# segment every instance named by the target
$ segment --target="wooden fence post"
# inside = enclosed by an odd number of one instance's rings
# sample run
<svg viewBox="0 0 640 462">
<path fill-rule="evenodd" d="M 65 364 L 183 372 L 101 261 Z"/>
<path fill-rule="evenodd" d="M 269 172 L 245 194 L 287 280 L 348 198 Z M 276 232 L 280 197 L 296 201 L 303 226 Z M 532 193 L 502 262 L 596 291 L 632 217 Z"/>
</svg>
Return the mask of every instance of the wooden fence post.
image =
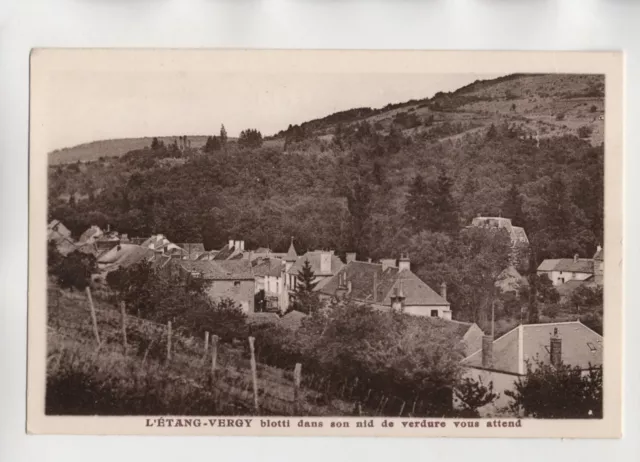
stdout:
<svg viewBox="0 0 640 462">
<path fill-rule="evenodd" d="M 255 338 L 251 336 L 248 338 L 250 347 L 251 361 L 251 367 L 252 377 L 254 396 L 254 403 L 256 414 L 259 415 L 258 389 L 257 376 L 257 367 L 255 357 L 255 353 L 254 344 Z"/>
<path fill-rule="evenodd" d="M 208 351 L 209 341 L 209 332 L 207 331 L 205 331 L 204 346 L 204 354 L 206 358 L 206 356 Z"/>
<path fill-rule="evenodd" d="M 211 345 L 212 349 L 211 364 L 211 372 L 212 378 L 214 375 L 216 370 L 217 360 L 217 355 L 218 337 L 217 335 L 213 335 Z"/>
<path fill-rule="evenodd" d="M 402 416 L 405 406 L 406 402 L 403 400 L 402 404 L 400 409 L 399 416 Z"/>
<path fill-rule="evenodd" d="M 296 363 L 294 370 L 294 405 L 295 415 L 298 415 L 300 407 L 299 404 L 299 392 L 301 380 L 301 370 L 302 366 L 301 363 Z"/>
<path fill-rule="evenodd" d="M 167 326 L 167 360 L 168 362 L 171 358 L 171 353 L 172 333 L 172 325 L 171 321 L 168 321 Z"/>
<path fill-rule="evenodd" d="M 93 327 L 94 333 L 98 346 L 98 348 L 101 344 L 97 323 L 96 313 L 95 310 L 91 294 L 90 286 L 86 286 L 86 293 L 88 298 L 90 309 Z"/>
<path fill-rule="evenodd" d="M 121 314 L 122 334 L 124 353 L 126 355 L 128 347 L 127 337 L 126 326 L 126 318 L 125 303 L 126 302 L 122 301 L 120 302 Z"/>
</svg>

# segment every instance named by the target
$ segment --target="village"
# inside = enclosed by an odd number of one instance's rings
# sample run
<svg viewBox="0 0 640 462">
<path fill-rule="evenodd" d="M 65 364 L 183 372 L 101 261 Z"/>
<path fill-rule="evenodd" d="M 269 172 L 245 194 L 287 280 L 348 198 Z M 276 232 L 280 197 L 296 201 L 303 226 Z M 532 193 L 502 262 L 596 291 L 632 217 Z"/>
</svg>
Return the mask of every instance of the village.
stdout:
<svg viewBox="0 0 640 462">
<path fill-rule="evenodd" d="M 109 273 L 147 262 L 155 273 L 170 279 L 178 290 L 190 281 L 202 282 L 205 294 L 213 301 L 232 300 L 246 316 L 248 325 L 278 326 L 295 332 L 311 314 L 299 301 L 303 284 L 320 303 L 320 310 L 340 301 L 371 307 L 378 312 L 403 313 L 439 327 L 464 353 L 460 363 L 464 371 L 464 376 L 481 384 L 490 384 L 495 398 L 478 409 L 479 415 L 494 415 L 509 405 L 509 397 L 516 381 L 526 376 L 531 361 L 553 368 L 559 368 L 563 365 L 578 369 L 586 376 L 593 367 L 603 367 L 603 337 L 578 320 L 532 324 L 523 322 L 497 337 L 492 326 L 483 330 L 477 323 L 460 321 L 447 297 L 447 284 L 443 281 L 433 289 L 412 271 L 411 256 L 403 252 L 376 261 L 359 259 L 355 252 L 346 251 L 342 260 L 335 249 L 321 249 L 298 253 L 293 236 L 286 252 L 275 252 L 267 247 L 247 248 L 244 240 L 232 238 L 220 249 L 207 251 L 202 243 L 172 243 L 162 233 L 146 237 L 133 237 L 93 225 L 75 241 L 61 220 L 52 220 L 48 227 L 48 240 L 63 257 L 77 251 L 95 257 L 98 271 L 90 276 L 94 286 L 106 285 Z M 603 288 L 604 250 L 598 245 L 597 253 L 589 257 L 576 255 L 542 261 L 534 273 L 548 278 L 562 300 L 581 288 Z M 530 283 L 516 268 L 526 267 L 530 243 L 523 227 L 513 226 L 509 217 L 475 217 L 467 227 L 490 231 L 505 230 L 511 241 L 509 264 L 496 279 L 494 288 L 501 293 L 515 292 Z"/>
</svg>

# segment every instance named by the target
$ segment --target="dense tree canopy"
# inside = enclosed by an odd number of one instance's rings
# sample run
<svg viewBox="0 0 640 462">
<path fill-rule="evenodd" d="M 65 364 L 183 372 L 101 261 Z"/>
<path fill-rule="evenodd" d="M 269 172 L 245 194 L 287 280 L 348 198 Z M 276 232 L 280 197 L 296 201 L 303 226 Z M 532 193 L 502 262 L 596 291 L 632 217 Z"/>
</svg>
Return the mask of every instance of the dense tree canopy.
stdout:
<svg viewBox="0 0 640 462">
<path fill-rule="evenodd" d="M 206 249 L 219 248 L 230 239 L 244 239 L 247 248 L 266 246 L 284 253 L 293 234 L 299 252 L 330 247 L 340 253 L 356 251 L 359 259 L 397 258 L 401 252 L 409 252 L 413 270 L 435 288 L 445 280 L 456 318 L 483 321 L 493 298 L 487 287 L 501 266 L 506 240 L 464 236 L 459 232 L 477 216 L 508 216 L 517 225 L 524 226 L 535 252 L 532 269 L 544 258 L 591 256 L 603 239 L 603 146 L 594 147 L 576 136 L 549 137 L 536 141 L 523 136 L 513 124 L 496 124 L 487 132 L 473 131 L 452 140 L 443 135 L 406 134 L 394 124 L 388 128 L 363 122 L 337 125 L 331 142 L 316 138 L 309 130 L 293 126 L 286 133 L 289 145 L 286 151 L 275 147 L 243 147 L 225 141 L 225 129 L 206 149 L 211 155 L 175 153 L 157 143 L 155 149 L 135 150 L 118 159 L 51 167 L 49 217 L 61 219 L 76 237 L 91 225 L 109 226 L 131 236 L 147 237 L 152 233 L 162 233 L 174 242 L 203 242 Z M 469 239 L 485 241 L 479 251 Z M 489 261 L 490 272 L 482 261 Z"/>
</svg>

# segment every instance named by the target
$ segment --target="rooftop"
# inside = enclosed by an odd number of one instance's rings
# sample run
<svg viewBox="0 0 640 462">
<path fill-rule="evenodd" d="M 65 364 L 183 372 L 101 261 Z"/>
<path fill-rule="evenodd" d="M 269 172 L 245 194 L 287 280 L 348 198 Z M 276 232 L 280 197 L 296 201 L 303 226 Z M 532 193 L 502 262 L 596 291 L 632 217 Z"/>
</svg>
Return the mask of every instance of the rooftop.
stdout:
<svg viewBox="0 0 640 462">
<path fill-rule="evenodd" d="M 404 305 L 446 306 L 450 304 L 412 272 L 408 270 L 401 270 L 396 267 L 384 267 L 380 264 L 356 261 L 352 261 L 343 268 L 328 281 L 316 290 L 321 293 L 328 295 L 335 295 L 338 290 L 342 273 L 351 284 L 350 298 L 368 303 L 374 303 L 390 306 L 395 289 L 402 290 L 405 296 Z M 374 298 L 374 283 L 377 290 Z"/>
<path fill-rule="evenodd" d="M 547 259 L 542 262 L 537 269 L 539 271 L 544 271 L 548 272 L 553 271 L 576 272 L 592 274 L 594 269 L 593 266 L 593 259 L 577 258 L 579 259 L 571 258 L 564 258 L 560 259 Z"/>
<path fill-rule="evenodd" d="M 181 267 L 186 271 L 199 273 L 203 279 L 212 280 L 254 280 L 254 277 L 249 260 L 224 260 L 220 261 L 216 260 L 178 260 Z"/>
<path fill-rule="evenodd" d="M 541 324 L 528 324 L 518 326 L 493 342 L 493 363 L 492 370 L 514 374 L 518 374 L 526 370 L 526 362 L 537 359 L 546 364 L 550 364 L 550 355 L 549 351 L 550 339 L 556 328 L 562 341 L 561 349 L 563 362 L 571 366 L 578 366 L 582 369 L 588 369 L 589 365 L 601 366 L 603 362 L 603 337 L 578 321 Z M 478 350 L 463 360 L 463 364 L 471 367 L 482 368 L 482 350 Z"/>
</svg>

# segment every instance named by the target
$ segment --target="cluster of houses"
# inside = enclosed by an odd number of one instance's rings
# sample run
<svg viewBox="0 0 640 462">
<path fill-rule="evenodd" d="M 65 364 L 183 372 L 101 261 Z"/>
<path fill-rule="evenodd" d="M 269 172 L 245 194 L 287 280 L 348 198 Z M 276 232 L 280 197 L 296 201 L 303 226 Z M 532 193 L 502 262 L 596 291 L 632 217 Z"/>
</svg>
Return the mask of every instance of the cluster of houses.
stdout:
<svg viewBox="0 0 640 462">
<path fill-rule="evenodd" d="M 537 269 L 537 274 L 547 276 L 552 282 L 562 299 L 568 299 L 575 290 L 581 287 L 587 287 L 593 289 L 598 288 L 602 288 L 604 283 L 604 249 L 599 245 L 596 251 L 592 258 L 581 258 L 576 253 L 573 258 L 547 259 L 540 264 Z"/>
<path fill-rule="evenodd" d="M 504 390 L 513 389 L 514 380 L 526 373 L 526 362 L 535 359 L 554 365 L 561 361 L 587 369 L 589 364 L 602 365 L 602 337 L 578 321 L 521 325 L 497 339 L 486 335 L 476 324 L 454 320 L 451 306 L 447 299 L 447 285 L 443 282 L 435 291 L 412 272 L 410 257 L 404 254 L 375 262 L 358 260 L 356 253 L 347 253 L 344 263 L 332 250 L 315 250 L 299 255 L 292 240 L 286 253 L 272 252 L 269 248 L 246 249 L 244 240 L 231 240 L 219 250 L 206 251 L 201 243 L 172 243 L 162 234 L 143 239 L 132 238 L 92 226 L 75 242 L 63 224 L 56 220 L 49 223 L 48 236 L 64 255 L 76 249 L 95 254 L 103 278 L 108 272 L 144 261 L 150 262 L 155 270 L 164 272 L 178 282 L 193 278 L 204 280 L 206 293 L 213 299 L 227 298 L 236 302 L 248 315 L 249 323 L 276 322 L 295 330 L 306 315 L 298 312 L 287 312 L 295 292 L 298 276 L 305 265 L 309 265 L 315 277 L 315 289 L 320 299 L 325 301 L 347 297 L 353 301 L 365 303 L 381 311 L 402 311 L 441 326 L 462 344 L 466 357 L 462 362 L 468 375 L 482 378 L 484 382 L 493 381 L 495 390 L 502 398 L 482 411 L 490 413 L 506 404 Z M 592 259 L 569 259 L 545 260 L 538 269 L 538 274 L 547 274 L 556 286 L 602 283 L 603 253 L 600 247 Z M 507 218 L 478 217 L 471 226 L 507 229 L 512 240 L 512 264 L 504 272 L 501 281 L 523 279 L 516 269 L 529 242 L 523 229 L 511 225 Z M 263 306 L 256 306 L 256 299 L 262 300 Z"/>
</svg>

